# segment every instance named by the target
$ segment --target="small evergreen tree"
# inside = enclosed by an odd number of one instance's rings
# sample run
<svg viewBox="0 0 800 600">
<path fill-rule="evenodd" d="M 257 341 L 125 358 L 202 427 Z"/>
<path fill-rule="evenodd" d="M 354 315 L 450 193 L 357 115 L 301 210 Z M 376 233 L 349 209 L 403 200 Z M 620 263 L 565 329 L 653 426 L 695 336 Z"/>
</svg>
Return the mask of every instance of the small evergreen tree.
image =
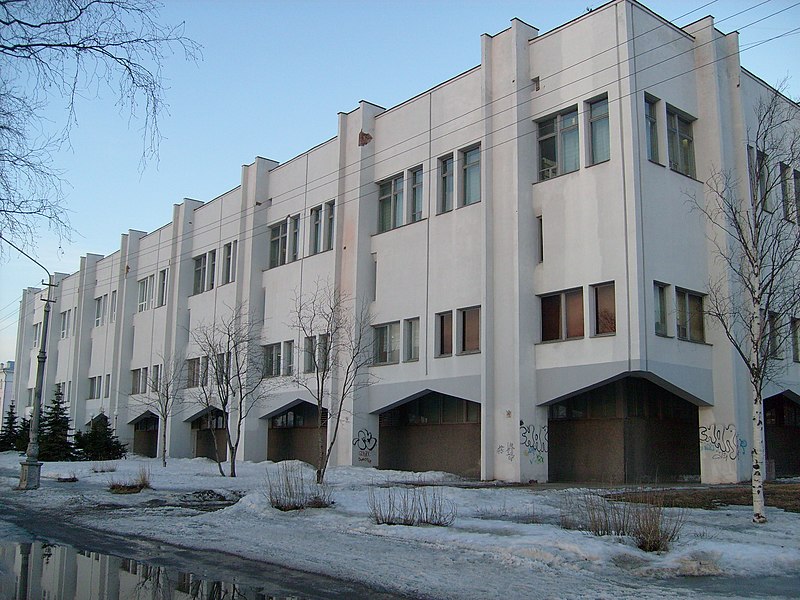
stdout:
<svg viewBox="0 0 800 600">
<path fill-rule="evenodd" d="M 77 431 L 75 435 L 75 447 L 81 459 L 86 460 L 113 460 L 123 458 L 127 455 L 126 445 L 121 443 L 112 431 L 108 417 L 102 413 L 92 421 L 89 432 Z"/>
<path fill-rule="evenodd" d="M 15 450 L 19 427 L 17 424 L 17 419 L 14 404 L 11 404 L 3 419 L 2 430 L 0 433 L 0 451 Z"/>
<path fill-rule="evenodd" d="M 26 452 L 29 443 L 30 431 L 30 420 L 22 418 L 18 429 L 14 449 L 19 452 Z"/>
<path fill-rule="evenodd" d="M 51 404 L 42 413 L 39 437 L 39 460 L 46 461 L 70 461 L 76 458 L 74 445 L 69 438 L 70 420 L 63 399 L 63 393 L 57 391 Z"/>
</svg>

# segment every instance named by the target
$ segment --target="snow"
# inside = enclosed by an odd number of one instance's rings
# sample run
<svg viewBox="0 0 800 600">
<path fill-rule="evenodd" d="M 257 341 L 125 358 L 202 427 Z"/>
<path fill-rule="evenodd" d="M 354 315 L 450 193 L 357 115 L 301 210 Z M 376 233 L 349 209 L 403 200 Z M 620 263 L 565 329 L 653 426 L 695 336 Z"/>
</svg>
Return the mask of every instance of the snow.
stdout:
<svg viewBox="0 0 800 600">
<path fill-rule="evenodd" d="M 205 550 L 211 549 L 296 569 L 333 576 L 416 597 L 447 598 L 523 597 L 570 598 L 696 598 L 696 592 L 663 583 L 670 578 L 704 575 L 735 577 L 800 575 L 800 514 L 767 508 L 768 524 L 752 525 L 749 507 L 733 506 L 714 511 L 688 509 L 680 539 L 665 553 L 644 553 L 628 538 L 600 537 L 559 527 L 559 517 L 565 496 L 576 491 L 554 486 L 467 486 L 460 479 L 442 472 L 412 473 L 353 467 L 330 468 L 326 477 L 335 503 L 331 508 L 284 512 L 271 508 L 265 495 L 267 471 L 277 478 L 279 464 L 238 462 L 236 478 L 221 478 L 214 463 L 206 459 L 170 459 L 165 470 L 158 460 L 135 457 L 105 465 L 94 463 L 44 463 L 40 490 L 21 492 L 12 490 L 18 483 L 20 457 L 15 452 L 0 453 L 0 502 L 34 511 L 59 512 L 80 526 Z M 452 527 L 376 525 L 369 517 L 368 490 L 380 495 L 392 486 L 424 483 L 457 506 L 457 517 Z M 209 490 L 238 502 L 214 512 L 201 512 L 184 503 L 188 494 Z M 137 494 L 121 495 L 109 493 L 108 483 L 134 480 L 142 468 L 149 472 L 152 489 Z M 299 462 L 310 480 L 313 476 L 312 468 Z M 93 510 L 99 505 L 115 505 L 116 510 Z M 58 478 L 75 477 L 75 483 L 58 482 Z M 102 467 L 116 469 L 101 473 Z"/>
</svg>

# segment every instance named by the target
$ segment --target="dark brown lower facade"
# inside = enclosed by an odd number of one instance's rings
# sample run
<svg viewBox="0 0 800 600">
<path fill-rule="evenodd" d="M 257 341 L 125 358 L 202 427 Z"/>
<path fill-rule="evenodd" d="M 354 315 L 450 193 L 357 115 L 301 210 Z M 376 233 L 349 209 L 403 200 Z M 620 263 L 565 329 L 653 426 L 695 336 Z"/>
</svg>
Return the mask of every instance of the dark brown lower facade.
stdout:
<svg viewBox="0 0 800 600">
<path fill-rule="evenodd" d="M 764 404 L 766 455 L 768 464 L 774 463 L 774 471 L 775 477 L 791 477 L 800 476 L 800 404 L 787 394 L 781 394 L 765 399 Z"/>
<path fill-rule="evenodd" d="M 592 481 L 613 483 L 700 481 L 700 456 L 698 430 L 698 407 L 645 379 L 629 377 L 580 394 L 550 406 L 548 429 L 550 481 Z"/>
<path fill-rule="evenodd" d="M 222 462 L 227 461 L 227 438 L 224 426 L 224 413 L 217 409 L 211 409 L 194 418 L 191 423 L 193 435 L 194 457 L 203 457 Z"/>
<path fill-rule="evenodd" d="M 480 405 L 467 400 L 434 392 L 428 392 L 380 414 L 378 453 L 379 468 L 412 471 L 443 471 L 471 478 L 480 478 L 480 440 L 481 436 Z"/>
<path fill-rule="evenodd" d="M 319 459 L 319 428 L 318 409 L 316 405 L 306 402 L 302 402 L 286 410 L 269 418 L 267 441 L 267 459 L 274 462 L 289 460 L 299 460 L 318 467 Z M 322 440 L 327 444 L 327 411 L 323 409 Z"/>
</svg>

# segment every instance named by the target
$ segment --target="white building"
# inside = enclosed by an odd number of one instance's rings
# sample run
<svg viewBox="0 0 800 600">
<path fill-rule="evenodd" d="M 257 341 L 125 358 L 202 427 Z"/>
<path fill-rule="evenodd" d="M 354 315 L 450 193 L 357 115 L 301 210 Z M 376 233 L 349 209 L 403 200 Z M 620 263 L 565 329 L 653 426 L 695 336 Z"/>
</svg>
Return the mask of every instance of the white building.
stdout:
<svg viewBox="0 0 800 600">
<path fill-rule="evenodd" d="M 11 405 L 15 405 L 14 386 L 14 361 L 9 361 L 5 363 L 0 363 L 0 411 L 4 416 Z M 2 421 L 0 418 L 0 429 L 2 426 Z"/>
<path fill-rule="evenodd" d="M 276 374 L 301 370 L 305 340 L 289 324 L 295 295 L 324 280 L 369 309 L 376 341 L 375 383 L 350 396 L 333 462 L 403 469 L 441 469 L 490 480 L 670 480 L 737 481 L 750 477 L 751 407 L 744 369 L 723 334 L 702 318 L 702 304 L 714 266 L 703 220 L 687 208 L 686 195 L 703 196 L 705 179 L 720 168 L 747 182 L 747 142 L 757 100 L 775 91 L 739 65 L 738 34 L 718 32 L 711 16 L 679 29 L 633 0 L 615 0 L 545 34 L 516 19 L 506 31 L 482 37 L 482 64 L 388 110 L 366 102 L 339 117 L 338 136 L 283 164 L 260 158 L 243 167 L 241 185 L 207 203 L 188 199 L 174 208 L 172 221 L 151 234 L 132 230 L 122 236 L 119 250 L 107 256 L 87 254 L 76 273 L 60 277 L 48 350 L 47 387 L 63 386 L 76 424 L 84 426 L 101 411 L 112 416 L 119 436 L 143 453 L 155 454 L 157 420 L 140 405 L 146 369 L 163 368 L 165 358 L 180 357 L 196 375 L 200 359 L 189 332 L 246 305 Z M 241 456 L 248 460 L 313 458 L 310 423 L 317 413 L 308 396 L 289 384 L 248 416 Z M 786 378 L 767 390 L 767 453 L 780 474 L 800 473 L 800 368 L 796 334 L 794 352 L 786 352 Z M 30 288 L 23 295 L 17 351 L 17 397 L 30 398 L 35 379 L 37 333 L 43 310 Z M 171 419 L 168 446 L 171 456 L 206 455 L 210 421 L 199 406 Z M 800 165 L 793 165 L 793 193 L 800 207 Z"/>
</svg>

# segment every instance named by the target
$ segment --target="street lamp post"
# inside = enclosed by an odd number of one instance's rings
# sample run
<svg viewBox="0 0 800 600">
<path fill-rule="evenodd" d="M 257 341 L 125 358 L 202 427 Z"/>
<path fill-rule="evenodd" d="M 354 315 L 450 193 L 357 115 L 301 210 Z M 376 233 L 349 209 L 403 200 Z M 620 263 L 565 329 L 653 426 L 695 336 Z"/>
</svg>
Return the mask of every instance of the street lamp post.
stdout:
<svg viewBox="0 0 800 600">
<path fill-rule="evenodd" d="M 38 439 L 46 356 L 46 346 L 48 338 L 48 332 L 51 298 L 51 291 L 54 286 L 52 275 L 48 271 L 47 296 L 45 303 L 39 353 L 37 357 L 37 372 L 32 415 L 31 417 L 29 442 L 26 453 L 26 459 L 21 463 L 20 479 L 18 489 L 23 490 L 39 489 L 40 483 L 41 463 L 38 459 L 39 453 Z"/>
</svg>

